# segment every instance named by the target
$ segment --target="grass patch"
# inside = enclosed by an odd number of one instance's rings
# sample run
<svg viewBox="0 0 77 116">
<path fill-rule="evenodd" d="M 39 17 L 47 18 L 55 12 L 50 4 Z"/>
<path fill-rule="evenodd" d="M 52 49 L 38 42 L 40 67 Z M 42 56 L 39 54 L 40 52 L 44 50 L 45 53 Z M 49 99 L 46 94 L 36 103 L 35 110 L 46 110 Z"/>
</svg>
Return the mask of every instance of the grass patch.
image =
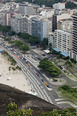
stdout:
<svg viewBox="0 0 77 116">
<path fill-rule="evenodd" d="M 77 105 L 77 88 L 71 88 L 70 86 L 66 85 L 59 87 L 59 89 L 64 97 L 68 100 L 69 100 L 75 104 Z"/>
</svg>

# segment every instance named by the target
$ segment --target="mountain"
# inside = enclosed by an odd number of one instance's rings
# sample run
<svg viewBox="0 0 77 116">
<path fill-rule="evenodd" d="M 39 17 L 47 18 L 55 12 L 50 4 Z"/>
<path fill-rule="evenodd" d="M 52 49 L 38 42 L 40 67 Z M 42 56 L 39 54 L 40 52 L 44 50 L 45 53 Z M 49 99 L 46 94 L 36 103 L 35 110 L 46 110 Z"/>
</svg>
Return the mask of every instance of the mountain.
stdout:
<svg viewBox="0 0 77 116">
<path fill-rule="evenodd" d="M 17 105 L 19 110 L 20 109 L 26 109 L 30 108 L 33 109 L 34 113 L 33 111 L 33 116 L 38 116 L 41 114 L 39 113 L 50 111 L 54 109 L 58 109 L 59 111 L 60 108 L 43 100 L 42 99 L 37 97 L 21 91 L 17 89 L 15 89 L 11 87 L 6 85 L 0 84 L 0 116 L 6 116 L 7 108 L 6 110 L 7 105 L 11 102 L 15 102 Z"/>
</svg>

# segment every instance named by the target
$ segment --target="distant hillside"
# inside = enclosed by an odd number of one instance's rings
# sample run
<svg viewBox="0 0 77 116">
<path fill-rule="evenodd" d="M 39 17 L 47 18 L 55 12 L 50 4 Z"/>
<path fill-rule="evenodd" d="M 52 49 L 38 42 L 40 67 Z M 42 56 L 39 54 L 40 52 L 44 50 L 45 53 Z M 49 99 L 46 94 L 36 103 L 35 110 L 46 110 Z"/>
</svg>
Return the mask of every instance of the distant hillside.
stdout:
<svg viewBox="0 0 77 116">
<path fill-rule="evenodd" d="M 44 5 L 49 7 L 53 7 L 52 6 L 54 3 L 63 2 L 63 0 L 14 0 L 17 2 L 23 2 L 23 1 L 32 3 L 40 5 Z"/>
<path fill-rule="evenodd" d="M 5 85 L 1 84 L 0 85 L 0 116 L 6 116 L 6 112 L 7 112 L 6 108 L 7 106 L 10 102 L 14 102 L 18 105 L 18 109 L 26 109 L 30 108 L 33 109 L 34 113 L 33 111 L 33 116 L 40 116 L 38 115 L 42 112 L 50 111 L 54 109 L 60 109 L 60 108 L 43 100 L 35 96 L 25 93 L 21 91 Z"/>
</svg>

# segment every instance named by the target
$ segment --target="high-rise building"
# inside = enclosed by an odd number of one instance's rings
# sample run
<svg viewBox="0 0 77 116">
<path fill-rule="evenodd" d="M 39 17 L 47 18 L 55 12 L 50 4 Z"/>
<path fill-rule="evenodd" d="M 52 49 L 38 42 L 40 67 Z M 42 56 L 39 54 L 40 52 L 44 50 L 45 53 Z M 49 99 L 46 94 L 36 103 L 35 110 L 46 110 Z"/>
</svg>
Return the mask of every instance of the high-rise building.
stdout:
<svg viewBox="0 0 77 116">
<path fill-rule="evenodd" d="M 9 12 L 8 11 L 5 15 L 5 25 L 10 26 L 11 24 L 11 13 Z"/>
<path fill-rule="evenodd" d="M 5 25 L 5 12 L 1 12 L 0 15 L 0 23 L 1 25 Z"/>
<path fill-rule="evenodd" d="M 57 25 L 57 29 L 62 30 L 69 32 L 73 33 L 72 32 L 72 28 L 73 22 L 71 18 L 67 19 L 62 19 L 58 21 Z"/>
<path fill-rule="evenodd" d="M 77 55 L 77 14 L 73 15 L 73 44 L 72 42 L 73 46 L 73 53 Z"/>
<path fill-rule="evenodd" d="M 24 15 L 31 15 L 35 13 L 37 11 L 32 7 L 34 6 L 31 6 L 23 4 L 19 4 L 19 13 L 20 13 Z"/>
<path fill-rule="evenodd" d="M 71 52 L 70 50 L 69 56 L 75 60 L 77 61 L 77 14 L 75 14 L 71 17 L 73 17 L 73 33 L 72 31 L 73 39 L 72 45 L 73 47 Z"/>
<path fill-rule="evenodd" d="M 65 52 L 64 53 L 69 55 L 69 50 L 73 49 L 72 48 L 72 34 L 71 33 L 60 30 L 55 30 L 54 35 L 55 43 L 55 47 L 61 51 L 61 52 Z"/>
<path fill-rule="evenodd" d="M 65 9 L 65 4 L 63 3 L 55 3 L 53 6 L 54 9 L 61 9 L 59 10 Z"/>
<path fill-rule="evenodd" d="M 32 21 L 32 35 L 37 37 L 40 38 L 41 42 L 43 39 L 43 38 L 47 38 L 50 31 L 51 33 L 52 31 L 52 22 L 48 20 L 44 19 L 37 18 L 33 18 Z"/>
<path fill-rule="evenodd" d="M 52 32 L 54 32 L 57 28 L 57 16 L 55 15 L 53 15 L 52 20 Z"/>
<path fill-rule="evenodd" d="M 15 14 L 12 15 L 11 19 L 11 23 L 12 31 L 13 29 L 16 33 L 20 32 L 20 23 L 21 25 L 20 21 L 21 17 L 20 19 L 20 15 L 15 13 Z"/>
</svg>

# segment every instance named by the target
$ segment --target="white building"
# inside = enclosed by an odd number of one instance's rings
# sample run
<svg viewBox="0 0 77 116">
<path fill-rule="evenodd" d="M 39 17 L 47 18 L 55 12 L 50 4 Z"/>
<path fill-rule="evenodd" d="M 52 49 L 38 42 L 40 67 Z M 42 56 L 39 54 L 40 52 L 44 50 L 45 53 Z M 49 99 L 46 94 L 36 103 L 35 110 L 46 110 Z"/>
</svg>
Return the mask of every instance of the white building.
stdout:
<svg viewBox="0 0 77 116">
<path fill-rule="evenodd" d="M 9 12 L 8 11 L 5 15 L 5 24 L 6 26 L 10 26 L 11 24 L 11 13 Z"/>
<path fill-rule="evenodd" d="M 55 30 L 54 34 L 55 42 L 55 48 L 59 49 L 60 51 L 65 53 L 69 54 L 69 50 L 73 49 L 72 48 L 72 34 L 71 33 L 60 30 Z"/>
<path fill-rule="evenodd" d="M 54 9 L 44 9 L 40 12 L 40 16 L 41 15 L 46 18 L 51 18 L 54 14 Z"/>
<path fill-rule="evenodd" d="M 55 43 L 54 39 L 55 41 L 54 37 L 54 33 L 50 32 L 48 35 L 48 45 L 51 44 L 54 49 L 55 47 Z"/>
<path fill-rule="evenodd" d="M 51 33 L 52 31 L 52 21 L 48 20 L 49 19 L 45 19 L 38 17 L 37 18 L 33 18 L 32 21 L 32 35 L 37 37 L 41 39 L 42 42 L 43 38 L 47 38 L 50 31 Z"/>
<path fill-rule="evenodd" d="M 30 15 L 35 14 L 36 10 L 34 9 L 32 5 L 19 4 L 19 13 L 23 14 L 24 15 Z"/>
<path fill-rule="evenodd" d="M 64 13 L 60 15 L 57 15 L 57 23 L 59 20 L 66 19 L 71 19 L 71 15 L 68 13 Z"/>
<path fill-rule="evenodd" d="M 1 12 L 0 15 L 0 23 L 1 25 L 5 25 L 5 12 Z"/>
<path fill-rule="evenodd" d="M 72 19 L 62 19 L 58 21 L 57 25 L 57 29 L 62 30 L 69 32 L 72 32 L 73 25 L 72 27 L 73 23 Z"/>
<path fill-rule="evenodd" d="M 11 26 L 13 30 L 17 33 L 20 32 L 20 23 L 21 15 L 16 13 L 12 15 L 11 20 Z"/>
<path fill-rule="evenodd" d="M 59 10 L 65 9 L 65 4 L 63 3 L 57 3 L 53 5 L 53 8 L 56 9 L 61 9 Z"/>
</svg>

